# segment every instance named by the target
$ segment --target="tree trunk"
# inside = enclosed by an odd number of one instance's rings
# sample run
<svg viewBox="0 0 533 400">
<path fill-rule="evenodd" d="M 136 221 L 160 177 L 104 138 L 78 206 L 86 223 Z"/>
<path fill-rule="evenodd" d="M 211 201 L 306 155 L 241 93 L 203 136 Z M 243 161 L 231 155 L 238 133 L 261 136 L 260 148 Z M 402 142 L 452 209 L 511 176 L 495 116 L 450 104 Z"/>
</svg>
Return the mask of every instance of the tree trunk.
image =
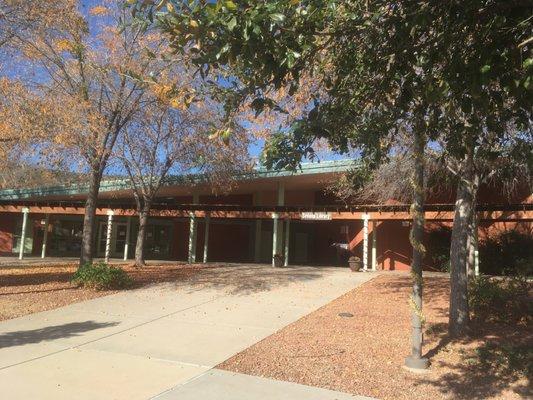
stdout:
<svg viewBox="0 0 533 400">
<path fill-rule="evenodd" d="M 150 208 L 145 206 L 139 212 L 139 226 L 135 250 L 135 267 L 141 267 L 145 266 L 144 251 L 144 245 L 146 233 L 146 230 Z"/>
<path fill-rule="evenodd" d="M 469 149 L 467 156 L 465 158 L 461 176 L 458 183 L 450 250 L 450 259 L 451 271 L 450 282 L 451 288 L 450 297 L 449 320 L 449 332 L 452 337 L 458 337 L 466 335 L 469 321 L 467 263 L 468 263 L 468 249 L 467 244 L 469 232 L 471 225 L 473 210 L 473 189 L 474 185 L 473 162 L 473 149 Z"/>
<path fill-rule="evenodd" d="M 422 273 L 422 261 L 425 250 L 423 245 L 424 227 L 424 203 L 425 199 L 424 182 L 424 156 L 425 142 L 423 132 L 419 131 L 415 132 L 414 157 L 415 163 L 412 180 L 413 190 L 413 202 L 411 207 L 413 218 L 413 223 L 410 238 L 413 250 L 412 256 L 411 273 L 413 281 L 413 285 L 411 301 L 412 315 L 412 352 L 410 356 L 406 358 L 405 363 L 407 367 L 418 369 L 426 369 L 428 366 L 428 360 L 422 357 L 422 347 L 423 339 L 422 326 L 423 322 L 422 309 L 422 292 L 423 288 Z"/>
<path fill-rule="evenodd" d="M 81 251 L 79 266 L 82 266 L 87 263 L 92 263 L 93 257 L 93 236 L 95 224 L 95 218 L 98 196 L 101 180 L 101 173 L 93 169 L 91 172 L 91 176 L 87 198 L 85 205 Z"/>
</svg>

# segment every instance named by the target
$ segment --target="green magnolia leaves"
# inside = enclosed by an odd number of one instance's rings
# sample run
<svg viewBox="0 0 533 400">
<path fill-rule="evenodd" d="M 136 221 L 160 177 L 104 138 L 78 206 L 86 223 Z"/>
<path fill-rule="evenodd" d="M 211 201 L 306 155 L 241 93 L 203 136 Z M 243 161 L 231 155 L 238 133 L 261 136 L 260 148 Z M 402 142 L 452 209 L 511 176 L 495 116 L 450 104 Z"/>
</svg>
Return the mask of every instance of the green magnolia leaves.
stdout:
<svg viewBox="0 0 533 400">
<path fill-rule="evenodd" d="M 225 7 L 229 10 L 235 10 L 237 9 L 237 5 L 232 1 L 230 0 L 226 0 L 228 1 L 224 1 L 224 3 Z"/>
<path fill-rule="evenodd" d="M 269 89 L 287 88 L 290 95 L 296 93 L 303 75 L 316 77 L 323 91 L 316 94 L 316 105 L 306 118 L 280 134 L 270 147 L 268 153 L 293 157 L 299 150 L 310 154 L 313 137 L 326 138 L 335 149 L 342 152 L 354 147 L 366 149 L 367 154 L 386 154 L 391 135 L 405 128 L 407 121 L 421 121 L 430 139 L 442 139 L 452 153 L 461 154 L 464 132 L 475 132 L 479 140 L 490 131 L 499 136 L 507 125 L 531 120 L 531 72 L 533 63 L 530 27 L 525 17 L 531 10 L 521 2 L 501 3 L 500 7 L 488 7 L 485 0 L 449 4 L 427 0 L 415 2 L 398 2 L 389 0 L 340 2 L 336 0 L 257 0 L 203 2 L 198 0 L 174 1 L 172 13 L 153 12 L 152 1 L 139 0 L 134 8 L 148 17 L 154 16 L 156 25 L 170 37 L 176 50 L 195 47 L 195 61 L 202 73 L 219 69 L 239 82 L 237 96 L 228 96 L 228 107 L 236 107 L 244 99 L 249 100 L 256 113 L 277 107 L 264 96 Z"/>
<path fill-rule="evenodd" d="M 285 17 L 283 14 L 279 13 L 274 13 L 270 14 L 271 21 L 280 22 L 278 23 L 284 22 L 286 18 Z"/>
</svg>

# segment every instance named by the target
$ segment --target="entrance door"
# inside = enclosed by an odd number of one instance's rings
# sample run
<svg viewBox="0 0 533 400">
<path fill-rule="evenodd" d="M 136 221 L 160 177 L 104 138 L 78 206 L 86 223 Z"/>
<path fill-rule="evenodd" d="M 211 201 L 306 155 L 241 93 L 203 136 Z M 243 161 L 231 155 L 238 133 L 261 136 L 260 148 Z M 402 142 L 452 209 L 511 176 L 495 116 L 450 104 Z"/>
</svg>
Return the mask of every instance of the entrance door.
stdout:
<svg viewBox="0 0 533 400">
<path fill-rule="evenodd" d="M 304 264 L 308 262 L 308 234 L 305 232 L 295 232 L 294 239 L 294 251 L 293 253 L 294 263 L 299 264 Z"/>
<path fill-rule="evenodd" d="M 123 222 L 119 222 L 117 223 L 113 223 L 110 246 L 110 257 L 122 257 L 123 255 L 126 239 L 127 224 Z M 99 257 L 104 257 L 105 253 L 107 236 L 107 221 L 100 221 L 98 229 L 97 253 Z"/>
<path fill-rule="evenodd" d="M 113 255 L 118 257 L 123 256 L 127 237 L 127 223 L 116 223 L 114 227 L 114 243 L 112 247 L 113 251 Z"/>
</svg>

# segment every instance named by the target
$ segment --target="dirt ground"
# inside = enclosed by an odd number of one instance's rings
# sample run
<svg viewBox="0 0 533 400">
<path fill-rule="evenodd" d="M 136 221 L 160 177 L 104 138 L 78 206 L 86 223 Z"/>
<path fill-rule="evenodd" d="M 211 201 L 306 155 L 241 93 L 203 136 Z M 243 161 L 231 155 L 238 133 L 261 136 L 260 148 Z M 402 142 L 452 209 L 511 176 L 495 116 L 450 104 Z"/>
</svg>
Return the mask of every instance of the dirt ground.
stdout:
<svg viewBox="0 0 533 400">
<path fill-rule="evenodd" d="M 77 268 L 77 264 L 63 265 L 37 265 L 15 266 L 1 266 L 0 271 L 0 321 L 38 312 L 58 308 L 69 304 L 115 293 L 117 291 L 98 291 L 80 288 L 70 282 L 72 275 Z M 121 265 L 134 280 L 134 288 L 154 283 L 184 280 L 191 276 L 204 267 L 200 265 L 189 265 L 181 263 L 174 264 L 152 265 L 139 269 L 129 265 Z"/>
<path fill-rule="evenodd" d="M 431 362 L 430 371 L 424 374 L 415 374 L 403 369 L 404 359 L 410 352 L 410 309 L 408 303 L 410 288 L 409 274 L 389 273 L 380 276 L 323 307 L 222 363 L 219 367 L 231 371 L 289 381 L 384 399 L 509 399 L 532 398 L 530 383 L 525 377 L 524 363 L 531 373 L 533 334 L 530 326 L 476 326 L 471 330 L 476 334 L 461 342 L 448 342 L 446 338 L 448 305 L 449 278 L 443 276 L 425 278 L 425 302 L 423 313 L 426 319 L 425 351 Z M 339 313 L 351 313 L 354 317 L 340 317 Z"/>
</svg>

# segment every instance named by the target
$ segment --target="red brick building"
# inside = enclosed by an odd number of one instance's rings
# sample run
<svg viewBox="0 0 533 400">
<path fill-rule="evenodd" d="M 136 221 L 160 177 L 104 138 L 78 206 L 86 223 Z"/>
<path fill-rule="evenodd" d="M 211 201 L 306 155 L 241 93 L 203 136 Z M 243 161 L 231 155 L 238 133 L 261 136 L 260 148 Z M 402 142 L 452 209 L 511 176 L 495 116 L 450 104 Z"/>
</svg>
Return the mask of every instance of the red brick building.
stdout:
<svg viewBox="0 0 533 400">
<path fill-rule="evenodd" d="M 404 270 L 409 268 L 411 255 L 409 239 L 410 218 L 408 205 L 345 204 L 325 192 L 325 188 L 342 173 L 353 167 L 352 159 L 304 164 L 299 172 L 258 170 L 241 176 L 227 194 L 215 195 L 201 177 L 173 177 L 161 190 L 152 212 L 146 238 L 146 259 L 159 259 L 219 262 L 247 262 L 270 263 L 274 254 L 283 255 L 287 264 L 330 265 L 345 264 L 349 254 L 361 257 L 368 269 Z M 21 239 L 24 239 L 24 256 L 79 256 L 86 187 L 79 185 L 0 191 L 0 254 L 6 256 L 21 255 Z M 109 256 L 115 258 L 132 258 L 137 228 L 132 195 L 127 181 L 114 180 L 102 182 L 97 213 L 97 225 L 95 239 L 95 257 Z M 491 193 L 482 193 L 478 207 L 480 223 L 480 240 L 496 231 L 517 230 L 531 235 L 533 230 L 533 196 L 525 194 L 511 203 Z M 452 198 L 448 202 L 430 201 L 425 210 L 428 231 L 440 225 L 450 226 L 453 218 Z M 431 261 L 426 261 L 425 268 L 432 268 Z"/>
</svg>

